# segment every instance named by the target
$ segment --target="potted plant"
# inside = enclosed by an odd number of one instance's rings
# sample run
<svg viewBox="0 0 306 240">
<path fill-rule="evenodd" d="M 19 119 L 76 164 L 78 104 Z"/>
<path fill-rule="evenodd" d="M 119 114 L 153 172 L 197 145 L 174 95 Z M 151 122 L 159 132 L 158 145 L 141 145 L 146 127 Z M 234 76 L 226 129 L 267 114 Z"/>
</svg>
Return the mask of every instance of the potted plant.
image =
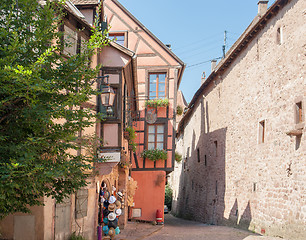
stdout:
<svg viewBox="0 0 306 240">
<path fill-rule="evenodd" d="M 142 158 L 146 158 L 153 161 L 162 160 L 167 160 L 167 151 L 158 149 L 152 149 L 148 150 L 144 150 L 141 155 Z"/>
<path fill-rule="evenodd" d="M 156 98 L 156 99 L 147 100 L 145 103 L 145 106 L 148 107 L 156 107 L 154 108 L 161 107 L 165 107 L 169 106 L 169 100 L 167 98 L 161 99 Z"/>
<path fill-rule="evenodd" d="M 182 155 L 180 153 L 176 152 L 175 153 L 175 161 L 179 163 L 182 161 Z"/>
<path fill-rule="evenodd" d="M 183 114 L 183 107 L 179 105 L 177 107 L 177 112 L 176 110 L 177 114 L 178 116 L 179 114 L 179 116 Z"/>
</svg>

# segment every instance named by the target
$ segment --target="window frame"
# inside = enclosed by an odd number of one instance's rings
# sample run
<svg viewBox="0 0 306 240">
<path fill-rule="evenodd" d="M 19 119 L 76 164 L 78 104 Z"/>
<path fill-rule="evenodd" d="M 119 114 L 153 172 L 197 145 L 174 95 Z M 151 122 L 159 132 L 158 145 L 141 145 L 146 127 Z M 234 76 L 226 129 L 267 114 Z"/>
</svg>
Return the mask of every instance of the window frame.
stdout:
<svg viewBox="0 0 306 240">
<path fill-rule="evenodd" d="M 167 71 L 153 71 L 148 73 L 148 99 L 163 99 L 167 98 L 168 82 L 168 76 Z M 150 84 L 151 86 L 150 76 L 152 76 L 153 75 L 157 75 L 156 82 L 155 86 L 156 86 L 155 96 L 150 97 Z M 159 82 L 160 84 L 159 77 L 161 75 L 165 75 L 165 88 L 163 92 L 164 92 L 164 96 L 159 96 Z"/>
<path fill-rule="evenodd" d="M 258 129 L 258 143 L 260 144 L 265 143 L 266 139 L 266 120 L 261 120 L 260 122 L 259 120 Z"/>
<path fill-rule="evenodd" d="M 218 157 L 218 142 L 216 139 L 214 142 L 214 153 L 215 157 Z"/>
<path fill-rule="evenodd" d="M 295 123 L 298 124 L 303 123 L 304 119 L 303 118 L 303 102 L 301 101 L 299 101 L 295 103 Z"/>
<path fill-rule="evenodd" d="M 277 26 L 276 38 L 276 42 L 278 45 L 282 45 L 283 43 L 283 28 L 284 27 L 280 26 L 278 28 Z"/>
<path fill-rule="evenodd" d="M 201 161 L 200 154 L 200 150 L 201 149 L 197 148 L 197 160 L 199 164 Z"/>
<path fill-rule="evenodd" d="M 162 141 L 163 146 L 161 150 L 165 150 L 165 142 L 166 138 L 165 134 L 166 134 L 165 128 L 165 124 L 161 123 L 158 123 L 154 124 L 148 124 L 147 127 L 147 135 L 146 144 L 146 148 L 149 149 L 149 143 L 153 143 L 153 142 L 149 142 L 149 134 L 150 136 L 149 130 L 150 126 L 154 126 L 154 147 L 153 149 L 160 149 L 158 148 L 157 148 L 157 144 L 162 142 L 157 141 L 157 137 L 159 133 L 157 133 L 157 128 L 158 126 L 162 126 L 163 128 L 163 134 L 162 132 L 163 138 L 163 143 Z"/>
<path fill-rule="evenodd" d="M 110 37 L 114 37 L 114 40 L 116 36 L 122 36 L 124 37 L 123 44 L 120 43 L 116 41 L 113 42 L 115 42 L 122 46 L 127 47 L 127 32 L 125 31 L 117 31 L 113 32 L 109 32 L 108 37 L 110 40 Z"/>
<path fill-rule="evenodd" d="M 67 25 L 68 24 L 63 24 L 62 30 L 63 32 L 63 54 L 67 56 L 73 56 L 77 54 L 80 47 L 79 39 L 79 35 L 77 31 L 72 27 Z M 67 43 L 68 44 L 72 44 L 69 46 L 64 45 Z"/>
</svg>

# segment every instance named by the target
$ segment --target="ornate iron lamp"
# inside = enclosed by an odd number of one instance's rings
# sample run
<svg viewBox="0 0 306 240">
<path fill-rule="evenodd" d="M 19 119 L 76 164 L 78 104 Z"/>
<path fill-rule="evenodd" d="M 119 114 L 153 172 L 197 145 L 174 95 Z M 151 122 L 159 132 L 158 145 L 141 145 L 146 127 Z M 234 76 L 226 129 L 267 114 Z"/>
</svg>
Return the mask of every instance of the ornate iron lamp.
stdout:
<svg viewBox="0 0 306 240">
<path fill-rule="evenodd" d="M 102 106 L 106 107 L 106 112 L 108 116 L 112 116 L 113 115 L 113 111 L 112 107 L 115 99 L 116 94 L 114 90 L 109 84 L 109 75 L 105 75 L 107 76 L 99 76 L 97 79 L 99 83 L 99 93 L 100 91 L 99 100 L 100 104 L 99 108 L 100 112 L 102 112 Z"/>
</svg>

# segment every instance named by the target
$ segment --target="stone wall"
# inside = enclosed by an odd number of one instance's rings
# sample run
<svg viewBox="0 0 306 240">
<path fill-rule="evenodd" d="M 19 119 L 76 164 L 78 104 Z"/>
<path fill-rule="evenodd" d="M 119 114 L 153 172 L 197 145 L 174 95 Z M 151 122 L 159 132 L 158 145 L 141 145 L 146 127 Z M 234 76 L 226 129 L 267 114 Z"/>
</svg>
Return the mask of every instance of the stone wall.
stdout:
<svg viewBox="0 0 306 240">
<path fill-rule="evenodd" d="M 208 223 L 233 225 L 260 233 L 294 239 L 302 239 L 306 224 L 306 184 L 305 106 L 306 102 L 305 79 L 305 46 L 306 26 L 305 16 L 306 2 L 301 0 L 293 0 L 282 9 L 248 45 L 222 74 L 216 76 L 210 85 L 206 87 L 193 108 L 192 115 L 184 125 L 184 130 L 177 143 L 177 150 L 183 154 L 185 161 L 182 166 L 176 167 L 172 177 L 174 189 L 174 204 L 173 209 L 177 215 Z M 303 124 L 295 124 L 295 109 L 298 102 L 303 104 Z M 296 137 L 286 133 L 303 126 L 302 135 Z M 262 134 L 263 123 L 265 132 L 263 139 Z"/>
</svg>

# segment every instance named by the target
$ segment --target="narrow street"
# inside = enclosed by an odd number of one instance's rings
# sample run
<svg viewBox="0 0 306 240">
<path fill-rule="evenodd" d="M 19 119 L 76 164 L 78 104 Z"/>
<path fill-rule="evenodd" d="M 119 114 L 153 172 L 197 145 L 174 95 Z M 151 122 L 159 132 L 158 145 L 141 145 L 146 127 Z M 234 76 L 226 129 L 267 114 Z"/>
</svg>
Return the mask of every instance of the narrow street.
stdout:
<svg viewBox="0 0 306 240">
<path fill-rule="evenodd" d="M 261 237 L 255 237 L 256 235 L 249 232 L 233 228 L 221 226 L 213 226 L 191 221 L 186 220 L 174 217 L 170 214 L 165 214 L 165 224 L 163 228 L 159 231 L 143 239 L 150 240 L 167 240 L 171 239 L 180 240 L 188 240 L 186 239 L 195 240 L 244 240 L 261 239 Z"/>
</svg>

